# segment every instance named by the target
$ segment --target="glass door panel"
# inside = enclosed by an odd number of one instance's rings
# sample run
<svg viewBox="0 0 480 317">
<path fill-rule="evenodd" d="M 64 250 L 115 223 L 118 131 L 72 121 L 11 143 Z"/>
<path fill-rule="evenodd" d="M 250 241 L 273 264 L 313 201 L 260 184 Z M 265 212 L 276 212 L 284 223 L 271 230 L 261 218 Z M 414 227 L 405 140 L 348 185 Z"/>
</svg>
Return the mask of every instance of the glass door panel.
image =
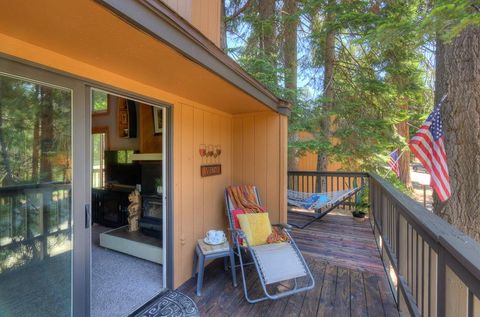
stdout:
<svg viewBox="0 0 480 317">
<path fill-rule="evenodd" d="M 72 316 L 72 258 L 73 250 L 72 181 L 72 91 L 0 74 L 0 316 Z"/>
</svg>

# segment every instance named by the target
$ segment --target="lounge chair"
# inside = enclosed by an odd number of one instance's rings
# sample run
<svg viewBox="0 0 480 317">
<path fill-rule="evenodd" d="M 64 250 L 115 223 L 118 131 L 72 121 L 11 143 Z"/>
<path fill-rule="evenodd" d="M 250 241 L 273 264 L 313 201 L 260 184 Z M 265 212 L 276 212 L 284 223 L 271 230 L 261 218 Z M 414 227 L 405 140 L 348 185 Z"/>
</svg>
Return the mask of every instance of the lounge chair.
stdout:
<svg viewBox="0 0 480 317">
<path fill-rule="evenodd" d="M 303 256 L 289 233 L 290 226 L 285 224 L 271 225 L 280 228 L 287 238 L 286 242 L 280 242 L 268 244 L 252 245 L 247 236 L 241 229 L 235 228 L 235 223 L 233 211 L 236 209 L 227 189 L 225 192 L 225 198 L 227 214 L 235 253 L 239 259 L 245 298 L 250 303 L 255 303 L 269 299 L 276 300 L 294 294 L 312 289 L 315 284 L 314 279 Z M 248 288 L 246 282 L 246 273 L 245 266 L 253 263 L 258 274 L 265 296 L 261 296 L 256 298 L 251 298 L 248 292 Z M 255 203 L 261 207 L 261 201 L 256 187 L 252 187 L 255 194 Z M 246 263 L 244 258 L 249 255 L 251 259 L 251 263 Z"/>
</svg>

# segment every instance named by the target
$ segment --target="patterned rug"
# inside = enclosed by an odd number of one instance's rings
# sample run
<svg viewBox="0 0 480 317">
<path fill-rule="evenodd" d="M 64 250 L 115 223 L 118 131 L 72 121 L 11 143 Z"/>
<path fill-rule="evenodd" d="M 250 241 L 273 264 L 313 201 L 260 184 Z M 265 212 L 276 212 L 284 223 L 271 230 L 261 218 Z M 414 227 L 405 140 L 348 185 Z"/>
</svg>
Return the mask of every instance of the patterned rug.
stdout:
<svg viewBox="0 0 480 317">
<path fill-rule="evenodd" d="M 177 291 L 168 290 L 158 295 L 131 315 L 128 317 L 193 317 L 200 316 L 195 302 L 187 296 Z"/>
</svg>

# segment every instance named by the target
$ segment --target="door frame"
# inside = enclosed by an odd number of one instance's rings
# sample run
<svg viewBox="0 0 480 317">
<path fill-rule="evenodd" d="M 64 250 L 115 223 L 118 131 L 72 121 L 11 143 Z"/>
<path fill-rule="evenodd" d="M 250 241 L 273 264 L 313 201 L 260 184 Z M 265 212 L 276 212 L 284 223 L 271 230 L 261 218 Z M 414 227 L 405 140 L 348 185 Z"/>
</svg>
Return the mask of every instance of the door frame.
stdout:
<svg viewBox="0 0 480 317">
<path fill-rule="evenodd" d="M 163 187 L 166 205 L 166 218 L 164 230 L 164 246 L 166 250 L 166 259 L 164 259 L 164 285 L 169 289 L 174 289 L 174 223 L 173 200 L 174 196 L 173 187 L 173 104 L 100 82 L 78 76 L 40 64 L 9 55 L 0 52 L 0 71 L 13 76 L 72 90 L 72 136 L 76 136 L 76 143 L 72 141 L 72 157 L 78 153 L 84 153 L 83 158 L 84 164 L 73 164 L 72 175 L 80 175 L 75 178 L 76 186 L 72 183 L 72 196 L 76 188 L 84 199 L 72 199 L 74 228 L 74 234 L 78 234 L 73 246 L 72 309 L 73 316 L 90 316 L 90 276 L 91 260 L 89 255 L 90 249 L 89 245 L 91 228 L 85 228 L 86 222 L 90 223 L 90 209 L 91 193 L 90 173 L 91 149 L 90 139 L 91 131 L 91 88 L 99 89 L 149 104 L 165 108 L 166 129 L 164 129 L 165 139 L 163 158 L 165 163 L 166 181 Z M 75 121 L 84 123 L 74 125 Z"/>
<path fill-rule="evenodd" d="M 82 290 L 86 289 L 87 275 L 85 261 L 87 256 L 85 247 L 86 229 L 86 219 L 84 211 L 88 202 L 86 194 L 88 184 L 85 166 L 82 162 L 86 162 L 88 155 L 86 152 L 88 139 L 86 136 L 88 122 L 85 117 L 86 113 L 83 107 L 77 105 L 85 105 L 85 100 L 83 90 L 83 84 L 77 80 L 65 77 L 61 75 L 20 63 L 16 61 L 5 59 L 0 56 L 0 73 L 27 81 L 64 89 L 70 90 L 72 99 L 71 112 L 71 134 L 72 175 L 71 190 L 72 194 L 71 203 L 71 209 L 73 224 L 73 230 L 72 234 L 73 244 L 72 249 L 71 288 L 72 312 L 73 316 L 85 316 L 87 300 L 86 293 Z"/>
<path fill-rule="evenodd" d="M 162 136 L 162 171 L 165 173 L 163 177 L 163 202 L 164 206 L 163 210 L 164 230 L 162 230 L 163 250 L 163 261 L 162 265 L 163 277 L 163 283 L 162 288 L 173 289 L 173 228 L 172 187 L 173 168 L 171 159 L 173 150 L 172 141 L 172 123 L 171 116 L 172 108 L 170 104 L 149 98 L 143 97 L 121 90 L 97 84 L 86 84 L 87 94 L 86 98 L 90 112 L 90 131 L 92 130 L 91 123 L 91 118 L 93 113 L 92 108 L 91 92 L 94 90 L 100 91 L 117 97 L 126 98 L 146 105 L 152 107 L 160 108 L 164 110 L 162 118 L 162 127 L 163 131 Z M 90 198 L 91 196 L 91 186 L 90 188 Z"/>
</svg>

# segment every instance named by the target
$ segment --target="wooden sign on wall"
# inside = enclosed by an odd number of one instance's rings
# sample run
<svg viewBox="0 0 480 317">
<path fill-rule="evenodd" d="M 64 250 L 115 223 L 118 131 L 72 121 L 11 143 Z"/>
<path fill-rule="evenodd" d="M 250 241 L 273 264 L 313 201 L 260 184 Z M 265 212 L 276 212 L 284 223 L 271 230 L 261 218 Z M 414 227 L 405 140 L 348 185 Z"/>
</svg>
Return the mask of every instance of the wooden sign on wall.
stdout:
<svg viewBox="0 0 480 317">
<path fill-rule="evenodd" d="M 204 177 L 218 175 L 222 174 L 221 173 L 221 164 L 214 164 L 210 165 L 201 165 L 201 176 Z"/>
</svg>

